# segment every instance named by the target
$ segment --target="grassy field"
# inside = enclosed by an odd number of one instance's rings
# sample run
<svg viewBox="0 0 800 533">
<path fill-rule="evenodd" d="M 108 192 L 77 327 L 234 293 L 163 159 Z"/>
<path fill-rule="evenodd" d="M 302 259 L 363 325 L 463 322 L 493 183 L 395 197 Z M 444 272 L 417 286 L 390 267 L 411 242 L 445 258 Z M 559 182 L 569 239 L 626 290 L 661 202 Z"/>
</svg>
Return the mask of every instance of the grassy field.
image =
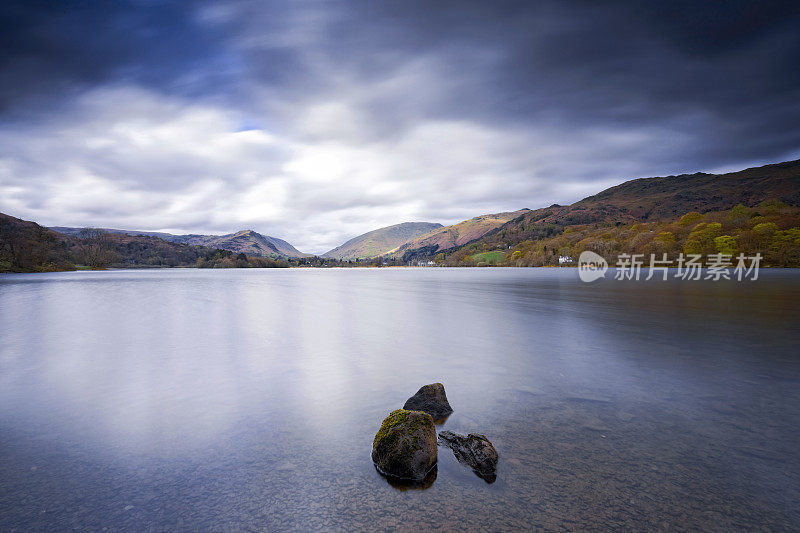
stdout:
<svg viewBox="0 0 800 533">
<path fill-rule="evenodd" d="M 505 253 L 501 251 L 493 251 L 489 252 L 485 252 L 473 255 L 470 258 L 476 263 L 474 264 L 485 263 L 488 265 L 495 265 L 504 261 L 505 257 Z"/>
</svg>

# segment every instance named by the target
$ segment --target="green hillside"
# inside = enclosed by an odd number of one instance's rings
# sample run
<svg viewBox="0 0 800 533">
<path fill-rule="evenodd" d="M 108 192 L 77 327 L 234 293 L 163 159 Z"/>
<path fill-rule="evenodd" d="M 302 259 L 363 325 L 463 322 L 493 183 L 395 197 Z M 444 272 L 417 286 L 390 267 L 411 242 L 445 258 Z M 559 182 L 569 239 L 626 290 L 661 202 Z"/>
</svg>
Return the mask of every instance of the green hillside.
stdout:
<svg viewBox="0 0 800 533">
<path fill-rule="evenodd" d="M 448 250 L 436 257 L 438 262 L 448 265 L 496 264 L 514 266 L 556 265 L 559 255 L 577 256 L 582 250 L 592 250 L 601 254 L 632 253 L 669 253 L 673 255 L 698 248 L 691 243 L 702 236 L 706 243 L 702 248 L 705 254 L 720 251 L 709 243 L 720 237 L 721 247 L 749 253 L 761 252 L 775 266 L 799 265 L 794 250 L 797 232 L 800 227 L 800 161 L 792 161 L 718 175 L 698 174 L 632 180 L 567 206 L 553 206 L 528 212 L 465 246 Z M 492 263 L 481 260 L 485 252 L 503 252 L 505 259 Z M 764 236 L 768 228 L 769 240 Z"/>
<path fill-rule="evenodd" d="M 582 251 L 590 250 L 613 262 L 620 253 L 641 254 L 647 261 L 652 253 L 659 259 L 666 253 L 669 260 L 676 261 L 680 254 L 701 254 L 705 260 L 711 254 L 726 254 L 734 257 L 740 253 L 751 256 L 757 253 L 761 254 L 764 266 L 800 267 L 800 208 L 777 201 L 766 201 L 753 207 L 738 205 L 729 210 L 713 211 L 707 213 L 689 212 L 676 220 L 627 224 L 584 224 L 561 227 L 546 225 L 538 225 L 538 237 L 525 240 L 510 247 L 498 243 L 499 234 L 436 257 L 437 262 L 445 266 L 558 266 L 561 255 L 577 259 Z M 511 235 L 507 234 L 501 241 L 506 242 Z"/>
<path fill-rule="evenodd" d="M 415 238 L 441 228 L 442 224 L 423 222 L 407 222 L 374 230 L 349 240 L 343 244 L 323 254 L 324 257 L 347 260 L 371 259 L 382 255 Z"/>
</svg>

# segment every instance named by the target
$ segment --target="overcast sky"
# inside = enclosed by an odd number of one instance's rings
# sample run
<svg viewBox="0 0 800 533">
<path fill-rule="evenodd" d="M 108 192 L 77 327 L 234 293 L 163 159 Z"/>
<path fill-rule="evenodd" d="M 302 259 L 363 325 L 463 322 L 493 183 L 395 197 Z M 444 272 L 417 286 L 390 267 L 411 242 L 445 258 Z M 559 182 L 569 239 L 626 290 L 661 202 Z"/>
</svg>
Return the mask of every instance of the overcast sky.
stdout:
<svg viewBox="0 0 800 533">
<path fill-rule="evenodd" d="M 800 157 L 800 2 L 738 1 L 565 1 L 397 1 L 303 2 L 15 1 L 4 0 L 0 12 L 0 212 L 48 225 L 92 226 L 202 233 L 225 233 L 247 228 L 285 239 L 303 251 L 321 253 L 366 230 L 406 221 L 455 222 L 481 214 L 571 202 L 632 178 L 685 172 L 730 170 Z"/>
</svg>

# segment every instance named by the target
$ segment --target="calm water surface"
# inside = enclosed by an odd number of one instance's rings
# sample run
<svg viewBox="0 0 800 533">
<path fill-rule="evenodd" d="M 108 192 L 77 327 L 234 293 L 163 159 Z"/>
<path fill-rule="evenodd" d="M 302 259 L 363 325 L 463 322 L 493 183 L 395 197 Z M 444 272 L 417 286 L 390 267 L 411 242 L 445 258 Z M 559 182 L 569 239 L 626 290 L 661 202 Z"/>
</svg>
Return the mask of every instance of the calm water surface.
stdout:
<svg viewBox="0 0 800 533">
<path fill-rule="evenodd" d="M 185 530 L 550 529 L 800 530 L 800 271 L 763 271 L 756 282 L 580 282 L 574 269 L 175 270 L 87 272 L 0 276 L 0 530 Z M 426 382 L 443 381 L 455 411 L 443 428 L 486 434 L 501 454 L 497 482 L 487 485 L 442 448 L 435 480 L 422 490 L 393 487 L 373 469 L 369 456 L 371 441 L 383 418 Z"/>
</svg>

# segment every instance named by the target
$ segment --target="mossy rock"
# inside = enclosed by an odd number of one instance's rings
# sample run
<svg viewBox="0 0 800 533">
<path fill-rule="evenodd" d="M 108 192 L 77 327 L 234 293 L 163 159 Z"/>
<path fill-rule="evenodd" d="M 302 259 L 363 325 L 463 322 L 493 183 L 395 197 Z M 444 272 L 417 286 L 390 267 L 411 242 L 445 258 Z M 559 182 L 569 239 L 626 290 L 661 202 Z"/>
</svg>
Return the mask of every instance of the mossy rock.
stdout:
<svg viewBox="0 0 800 533">
<path fill-rule="evenodd" d="M 384 419 L 380 428 L 373 441 L 372 459 L 378 469 L 385 475 L 408 480 L 422 480 L 437 462 L 437 439 L 433 419 L 428 413 L 400 409 L 392 412 Z"/>
</svg>

